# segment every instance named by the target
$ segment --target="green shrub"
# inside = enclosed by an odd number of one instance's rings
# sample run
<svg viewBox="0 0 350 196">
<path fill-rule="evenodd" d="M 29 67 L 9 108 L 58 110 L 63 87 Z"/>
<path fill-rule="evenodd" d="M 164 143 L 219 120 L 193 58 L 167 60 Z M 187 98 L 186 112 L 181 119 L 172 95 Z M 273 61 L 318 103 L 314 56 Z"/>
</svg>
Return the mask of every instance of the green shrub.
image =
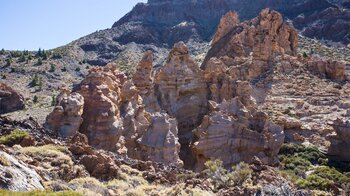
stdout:
<svg viewBox="0 0 350 196">
<path fill-rule="evenodd" d="M 3 47 L 0 52 L 0 55 L 4 55 L 5 53 L 5 49 Z"/>
<path fill-rule="evenodd" d="M 334 168 L 332 168 L 327 166 L 323 166 L 321 167 L 317 167 L 313 173 L 315 175 L 317 175 L 325 179 L 328 179 L 332 181 L 337 183 L 350 185 L 350 179 L 348 175 L 343 174 Z"/>
<path fill-rule="evenodd" d="M 57 99 L 55 95 L 52 95 L 51 106 L 55 106 L 57 103 Z"/>
<path fill-rule="evenodd" d="M 59 59 L 63 57 L 63 55 L 62 54 L 57 52 L 53 52 L 52 57 L 52 58 L 57 59 Z"/>
<path fill-rule="evenodd" d="M 33 77 L 31 83 L 30 81 L 30 86 L 35 87 L 37 86 L 39 91 L 40 89 L 41 91 L 43 84 L 43 82 L 42 77 L 38 76 L 38 74 L 35 74 Z"/>
<path fill-rule="evenodd" d="M 342 169 L 337 168 L 339 169 L 328 167 L 332 164 L 345 168 L 350 165 L 345 163 L 339 162 L 328 161 L 326 155 L 320 151 L 315 147 L 306 147 L 301 145 L 291 144 L 283 144 L 280 150 L 279 157 L 283 176 L 290 178 L 300 188 L 307 188 L 321 190 L 329 190 L 331 186 L 335 185 L 339 187 L 344 186 L 349 187 L 350 183 L 350 177 L 345 173 L 341 173 Z M 310 175 L 305 176 L 306 172 L 312 170 L 313 170 Z M 316 164 L 316 167 L 311 167 Z"/>
<path fill-rule="evenodd" d="M 80 67 L 78 67 L 74 70 L 77 72 L 79 72 L 81 70 Z"/>
<path fill-rule="evenodd" d="M 67 70 L 66 66 L 65 68 L 64 66 L 61 70 L 62 72 L 66 72 Z"/>
<path fill-rule="evenodd" d="M 309 57 L 308 56 L 306 52 L 303 52 L 303 57 L 305 58 Z"/>
<path fill-rule="evenodd" d="M 12 62 L 12 60 L 13 59 L 9 58 L 7 59 L 6 60 L 6 66 L 11 66 Z"/>
<path fill-rule="evenodd" d="M 42 65 L 43 63 L 42 58 L 38 58 L 37 65 Z"/>
<path fill-rule="evenodd" d="M 235 185 L 240 186 L 248 180 L 250 180 L 252 176 L 252 171 L 249 166 L 249 165 L 243 162 L 240 163 L 232 167 L 232 172 L 227 171 L 224 167 L 223 169 L 223 164 L 221 160 L 216 160 L 214 161 L 210 160 L 205 163 L 206 168 L 203 172 L 212 180 L 216 188 L 218 189 Z"/>
<path fill-rule="evenodd" d="M 327 163 L 327 158 L 325 154 L 320 151 L 315 147 L 307 147 L 302 145 L 292 144 L 283 144 L 281 147 L 279 154 L 280 154 L 280 161 L 283 161 L 284 156 L 285 157 L 289 157 L 290 159 L 290 156 L 297 157 L 308 161 L 313 164 L 318 164 L 322 165 Z"/>
<path fill-rule="evenodd" d="M 333 183 L 331 180 L 327 179 L 325 179 L 317 175 L 311 174 L 306 177 L 306 179 L 301 179 L 296 182 L 296 183 L 299 188 L 304 188 L 302 189 L 308 188 L 322 190 L 328 190 L 331 186 Z"/>
<path fill-rule="evenodd" d="M 213 160 L 215 161 L 210 160 L 205 163 L 206 170 L 205 168 L 204 172 L 213 182 L 216 188 L 227 186 L 230 180 L 228 175 L 227 177 L 227 170 L 223 168 L 223 162 L 220 160 Z"/>
<path fill-rule="evenodd" d="M 10 134 L 6 135 L 0 137 L 0 144 L 11 145 L 18 143 L 20 143 L 24 137 L 29 136 L 28 132 L 16 129 L 17 130 L 13 130 Z"/>
<path fill-rule="evenodd" d="M 33 99 L 33 103 L 38 103 L 39 99 L 38 101 L 38 96 L 36 95 L 34 95 Z"/>
<path fill-rule="evenodd" d="M 50 67 L 49 72 L 55 72 L 56 68 L 56 65 L 54 64 L 50 64 Z"/>
<path fill-rule="evenodd" d="M 235 185 L 241 185 L 252 177 L 252 172 L 253 172 L 249 165 L 246 163 L 242 162 L 237 165 L 232 167 L 232 175 L 233 181 Z"/>
</svg>

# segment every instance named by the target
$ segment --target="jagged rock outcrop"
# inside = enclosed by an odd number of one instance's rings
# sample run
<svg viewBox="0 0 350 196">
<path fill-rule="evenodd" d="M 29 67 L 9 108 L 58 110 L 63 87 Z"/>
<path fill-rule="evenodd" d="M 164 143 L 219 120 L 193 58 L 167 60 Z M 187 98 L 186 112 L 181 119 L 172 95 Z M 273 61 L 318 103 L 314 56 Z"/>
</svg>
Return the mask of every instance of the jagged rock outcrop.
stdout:
<svg viewBox="0 0 350 196">
<path fill-rule="evenodd" d="M 324 78 L 327 78 L 339 81 L 342 81 L 346 79 L 345 77 L 346 73 L 346 64 L 343 62 L 338 61 L 329 59 L 324 59 L 317 57 L 312 57 L 308 62 L 308 69 L 312 72 Z"/>
<path fill-rule="evenodd" d="M 202 124 L 193 131 L 197 139 L 193 146 L 193 150 L 197 160 L 195 168 L 201 171 L 204 167 L 204 163 L 209 160 L 221 159 L 226 167 L 233 166 L 231 165 L 242 161 L 246 162 L 250 162 L 254 156 L 258 157 L 266 164 L 274 164 L 278 162 L 277 157 L 280 147 L 284 141 L 284 135 L 283 128 L 269 121 L 267 114 L 247 109 L 238 97 L 226 101 L 225 99 L 220 105 L 212 101 L 212 112 L 203 118 Z"/>
<path fill-rule="evenodd" d="M 176 117 L 177 121 L 178 121 L 179 135 L 184 138 L 191 139 L 191 134 L 189 134 L 192 128 L 199 124 L 201 118 L 207 111 L 207 90 L 204 78 L 204 72 L 200 69 L 198 64 L 193 61 L 189 54 L 187 46 L 182 42 L 178 42 L 170 53 L 166 64 L 155 74 L 155 84 L 159 103 L 162 109 L 172 116 Z"/>
<path fill-rule="evenodd" d="M 151 125 L 148 129 L 142 136 L 139 141 L 141 148 L 141 157 L 146 157 L 140 160 L 152 160 L 157 162 L 161 162 L 169 164 L 175 164 L 181 166 L 184 164 L 179 158 L 180 149 L 180 145 L 177 135 L 178 135 L 177 122 L 175 118 L 170 118 L 169 115 L 162 113 L 157 113 L 152 116 L 152 120 Z"/>
<path fill-rule="evenodd" d="M 182 42 L 177 43 L 171 51 L 164 66 L 153 70 L 153 52 L 146 52 L 130 81 L 112 65 L 102 68 L 95 68 L 91 70 L 89 75 L 72 91 L 81 95 L 84 99 L 82 121 L 79 131 L 87 136 L 89 144 L 95 147 L 128 155 L 131 158 L 183 165 L 187 168 L 203 169 L 204 162 L 210 159 L 222 159 L 226 166 L 242 161 L 250 162 L 255 155 L 267 164 L 274 164 L 276 160 L 276 155 L 284 139 L 283 128 L 269 121 L 266 114 L 259 111 L 255 101 L 252 97 L 253 89 L 248 81 L 262 73 L 275 59 L 275 55 L 295 55 L 297 46 L 295 30 L 283 22 L 283 17 L 278 13 L 267 9 L 262 11 L 259 17 L 247 22 L 238 24 L 238 16 L 232 12 L 228 13 L 222 20 L 213 44 L 213 48 L 207 55 L 208 61 L 202 69 L 190 56 L 187 46 Z M 254 73 L 248 73 L 252 67 Z"/>
<path fill-rule="evenodd" d="M 39 176 L 37 172 L 31 169 L 24 163 L 19 161 L 12 156 L 0 150 L 0 188 L 15 191 L 20 191 L 43 190 L 44 188 L 42 184 L 42 180 L 40 176 Z"/>
<path fill-rule="evenodd" d="M 237 79 L 253 79 L 265 72 L 270 68 L 274 57 L 277 55 L 296 55 L 298 44 L 298 38 L 297 31 L 287 24 L 280 13 L 268 9 L 264 9 L 257 18 L 232 26 L 228 33 L 218 41 L 214 42 L 213 46 L 209 51 L 202 65 L 202 68 L 207 68 L 212 61 L 209 60 L 216 57 L 216 61 L 222 61 L 222 63 L 229 67 L 234 66 L 230 72 L 238 77 Z M 221 23 L 228 23 L 223 20 Z"/>
<path fill-rule="evenodd" d="M 220 20 L 220 22 L 217 30 L 212 40 L 212 41 L 211 45 L 215 45 L 217 42 L 218 41 L 229 33 L 235 26 L 239 24 L 239 18 L 237 13 L 232 11 L 230 11 L 224 15 Z"/>
<path fill-rule="evenodd" d="M 47 117 L 45 126 L 50 129 L 57 130 L 59 135 L 63 137 L 69 137 L 75 135 L 79 130 L 83 120 L 82 115 L 83 114 L 84 98 L 80 94 L 76 93 L 69 94 L 67 91 L 63 91 L 57 99 L 58 103 L 51 114 Z"/>
<path fill-rule="evenodd" d="M 15 90 L 3 83 L 0 83 L 0 114 L 11 112 L 24 109 L 25 107 L 24 101 L 24 97 L 17 92 Z"/>
<path fill-rule="evenodd" d="M 337 119 L 337 120 L 333 122 L 333 127 L 336 133 L 337 134 L 329 136 L 331 144 L 329 148 L 328 153 L 332 158 L 343 161 L 350 162 L 350 152 L 346 149 L 350 149 L 350 122 L 349 120 Z"/>
<path fill-rule="evenodd" d="M 121 115 L 118 106 L 121 100 L 121 86 L 126 82 L 126 76 L 118 71 L 115 65 L 111 64 L 111 65 L 104 67 L 103 70 L 96 68 L 91 69 L 89 74 L 74 91 L 80 94 L 84 97 L 84 110 L 82 115 L 83 121 L 80 127 L 80 131 L 88 136 L 90 144 L 95 147 L 105 149 L 115 150 L 119 138 L 122 132 L 123 125 L 121 119 Z"/>
<path fill-rule="evenodd" d="M 144 55 L 142 59 L 137 67 L 136 71 L 133 76 L 132 80 L 134 84 L 138 90 L 138 92 L 142 98 L 145 106 L 146 111 L 151 112 L 159 112 L 160 110 L 155 93 L 154 84 L 154 79 L 152 71 L 153 65 L 153 52 L 151 51 L 147 51 Z"/>
<path fill-rule="evenodd" d="M 148 160 L 181 165 L 182 163 L 178 155 L 179 149 L 177 125 L 177 121 L 163 113 L 150 113 L 145 110 L 147 104 L 150 112 L 159 110 L 154 93 L 153 77 L 151 77 L 152 59 L 152 53 L 146 53 L 144 60 L 141 62 L 133 78 L 136 83 L 136 87 L 131 81 L 126 79 L 126 76 L 117 69 L 115 65 L 111 64 L 103 68 L 94 68 L 90 70 L 90 74 L 70 93 L 64 90 L 58 98 L 58 105 L 54 110 L 47 118 L 46 127 L 54 130 L 64 137 L 69 137 L 74 135 L 78 132 L 85 134 L 90 145 L 99 149 L 103 149 L 128 155 L 129 157 L 144 160 Z M 146 100 L 144 103 L 143 96 Z M 87 156 L 87 160 L 91 159 Z"/>
</svg>

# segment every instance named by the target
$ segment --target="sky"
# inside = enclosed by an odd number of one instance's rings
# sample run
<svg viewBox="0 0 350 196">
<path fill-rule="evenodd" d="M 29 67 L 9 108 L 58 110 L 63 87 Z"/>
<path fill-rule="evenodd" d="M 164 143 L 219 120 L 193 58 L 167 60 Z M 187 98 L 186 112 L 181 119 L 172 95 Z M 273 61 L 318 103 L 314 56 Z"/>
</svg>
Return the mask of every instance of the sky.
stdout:
<svg viewBox="0 0 350 196">
<path fill-rule="evenodd" d="M 0 0 L 0 49 L 15 50 L 26 50 L 51 49 L 67 44 L 81 37 L 102 29 L 111 28 L 112 24 L 130 11 L 138 2 L 147 2 L 147 0 Z"/>
</svg>

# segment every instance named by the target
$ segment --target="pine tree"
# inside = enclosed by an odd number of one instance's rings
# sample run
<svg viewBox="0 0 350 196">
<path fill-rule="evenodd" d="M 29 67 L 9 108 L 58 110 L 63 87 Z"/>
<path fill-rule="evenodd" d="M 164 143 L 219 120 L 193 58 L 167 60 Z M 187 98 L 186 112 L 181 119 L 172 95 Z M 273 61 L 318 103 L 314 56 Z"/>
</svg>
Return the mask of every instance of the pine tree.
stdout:
<svg viewBox="0 0 350 196">
<path fill-rule="evenodd" d="M 51 106 L 55 106 L 57 102 L 57 99 L 55 95 L 52 95 L 52 97 Z"/>
<path fill-rule="evenodd" d="M 56 65 L 54 64 L 50 64 L 50 67 L 49 72 L 55 72 L 56 68 Z"/>
<path fill-rule="evenodd" d="M 40 47 L 36 55 L 36 56 L 41 57 L 42 55 L 42 51 Z"/>
<path fill-rule="evenodd" d="M 38 103 L 38 96 L 36 95 L 34 95 L 33 99 L 33 103 Z"/>
<path fill-rule="evenodd" d="M 37 66 L 38 65 L 42 65 L 43 63 L 41 58 L 38 58 Z"/>
<path fill-rule="evenodd" d="M 12 60 L 11 58 L 7 59 L 6 60 L 6 66 L 11 66 Z"/>
<path fill-rule="evenodd" d="M 47 60 L 48 56 L 48 54 L 44 49 L 42 52 L 42 56 L 43 60 Z"/>
</svg>

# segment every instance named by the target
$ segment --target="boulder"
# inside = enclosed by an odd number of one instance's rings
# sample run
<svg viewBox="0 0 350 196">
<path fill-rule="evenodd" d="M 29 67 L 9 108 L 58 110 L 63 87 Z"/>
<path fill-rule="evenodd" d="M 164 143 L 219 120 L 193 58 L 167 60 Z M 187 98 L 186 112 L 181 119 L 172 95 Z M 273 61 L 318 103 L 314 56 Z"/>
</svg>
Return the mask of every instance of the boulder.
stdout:
<svg viewBox="0 0 350 196">
<path fill-rule="evenodd" d="M 336 133 L 336 134 L 329 136 L 330 142 L 331 142 L 331 146 L 329 147 L 328 154 L 334 159 L 343 161 L 350 162 L 350 152 L 346 149 L 350 149 L 350 122 L 349 120 L 337 119 L 337 120 L 333 122 L 333 127 Z"/>
<path fill-rule="evenodd" d="M 37 172 L 29 168 L 29 166 L 24 163 L 19 161 L 14 157 L 0 150 L 0 189 L 7 189 L 13 191 L 22 191 L 22 192 L 34 190 L 44 190 L 41 177 L 39 176 Z"/>
<path fill-rule="evenodd" d="M 313 73 L 325 78 L 331 79 L 339 81 L 343 81 L 345 80 L 346 72 L 346 65 L 344 62 L 328 59 L 322 58 L 315 56 L 308 61 L 307 66 L 308 64 L 308 69 Z"/>
<path fill-rule="evenodd" d="M 65 91 L 58 96 L 58 103 L 52 112 L 48 115 L 46 120 L 45 127 L 55 131 L 62 137 L 69 137 L 75 135 L 79 130 L 83 120 L 82 116 L 84 107 L 84 98 L 78 93 L 67 94 L 67 92 Z"/>
<path fill-rule="evenodd" d="M 2 114 L 15 111 L 24 109 L 25 108 L 24 97 L 12 88 L 3 83 L 0 83 L 0 114 Z"/>
<path fill-rule="evenodd" d="M 178 136 L 177 122 L 175 118 L 170 118 L 167 114 L 161 113 L 157 113 L 152 116 L 152 120 L 151 125 L 139 140 L 141 148 L 141 152 L 140 156 L 143 157 L 142 160 L 150 160 L 170 164 L 175 164 L 182 167 L 183 163 L 179 157 L 180 148 L 180 144 L 178 140 Z"/>
</svg>

